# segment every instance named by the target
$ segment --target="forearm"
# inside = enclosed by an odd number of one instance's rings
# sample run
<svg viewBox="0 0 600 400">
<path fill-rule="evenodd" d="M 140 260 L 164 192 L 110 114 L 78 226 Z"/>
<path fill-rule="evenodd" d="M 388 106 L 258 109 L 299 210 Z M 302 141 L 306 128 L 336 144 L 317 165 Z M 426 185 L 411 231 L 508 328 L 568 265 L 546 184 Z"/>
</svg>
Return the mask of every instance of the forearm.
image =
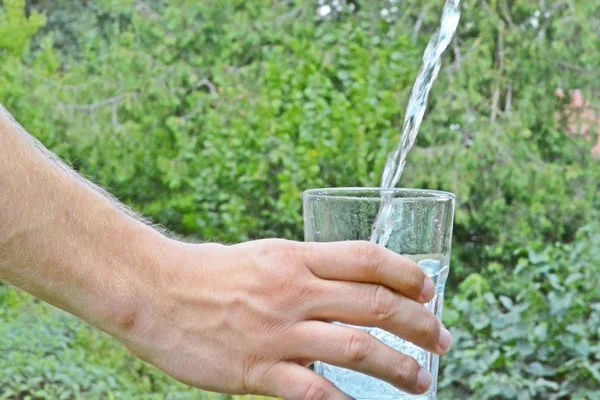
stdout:
<svg viewBox="0 0 600 400">
<path fill-rule="evenodd" d="M 129 216 L 115 203 L 86 183 L 78 176 L 49 158 L 32 139 L 5 115 L 0 107 L 0 223 L 0 280 L 10 283 L 113 334 L 132 323 L 138 310 L 152 290 L 153 265 L 165 240 L 158 232 Z"/>
<path fill-rule="evenodd" d="M 258 394 L 299 400 L 313 398 L 348 399 L 328 381 L 304 367 L 317 360 L 374 376 L 412 393 L 424 393 L 432 382 L 431 375 L 412 358 L 398 352 L 360 330 L 322 322 L 335 321 L 357 326 L 377 326 L 438 355 L 447 352 L 452 341 L 448 332 L 423 305 L 434 298 L 434 285 L 417 264 L 391 251 L 368 242 L 306 243 L 276 240 L 264 240 L 228 246 L 210 244 L 194 245 L 170 240 L 132 216 L 120 204 L 59 163 L 3 114 L 0 106 L 0 279 L 19 287 L 48 302 L 74 314 L 116 337 L 137 355 L 184 383 L 212 391 Z"/>
</svg>

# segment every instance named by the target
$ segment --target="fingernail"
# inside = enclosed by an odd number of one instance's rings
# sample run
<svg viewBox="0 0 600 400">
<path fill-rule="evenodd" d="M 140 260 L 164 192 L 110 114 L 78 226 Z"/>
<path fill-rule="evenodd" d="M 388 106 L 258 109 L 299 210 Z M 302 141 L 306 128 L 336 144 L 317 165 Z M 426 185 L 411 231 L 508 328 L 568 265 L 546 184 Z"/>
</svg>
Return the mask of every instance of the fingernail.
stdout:
<svg viewBox="0 0 600 400">
<path fill-rule="evenodd" d="M 420 299 L 423 302 L 427 302 L 433 297 L 434 293 L 434 284 L 431 278 L 427 277 L 425 280 L 422 291 Z"/>
<path fill-rule="evenodd" d="M 441 326 L 441 328 L 439 340 L 438 345 L 441 351 L 445 352 L 449 350 L 452 344 L 452 338 L 448 330 L 443 326 Z"/>
<path fill-rule="evenodd" d="M 420 392 L 425 392 L 430 387 L 432 382 L 432 378 L 431 374 L 427 370 L 422 368 L 419 372 L 417 378 L 417 390 Z"/>
</svg>

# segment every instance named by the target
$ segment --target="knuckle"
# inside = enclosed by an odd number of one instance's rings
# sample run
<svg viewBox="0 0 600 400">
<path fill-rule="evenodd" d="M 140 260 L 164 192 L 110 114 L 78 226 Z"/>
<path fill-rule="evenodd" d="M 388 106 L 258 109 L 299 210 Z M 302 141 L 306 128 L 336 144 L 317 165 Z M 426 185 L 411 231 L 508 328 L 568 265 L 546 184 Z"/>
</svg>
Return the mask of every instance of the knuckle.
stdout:
<svg viewBox="0 0 600 400">
<path fill-rule="evenodd" d="M 304 283 L 301 294 L 303 295 L 302 300 L 305 300 L 317 298 L 321 298 L 329 293 L 327 286 L 323 284 L 323 282 L 315 278 L 311 277 L 304 278 Z"/>
<path fill-rule="evenodd" d="M 440 332 L 440 325 L 437 319 L 434 315 L 427 311 L 425 311 L 421 330 L 421 334 L 427 339 L 427 342 L 435 346 L 439 340 Z"/>
<path fill-rule="evenodd" d="M 295 264 L 302 261 L 303 257 L 303 250 L 297 242 L 279 239 L 282 249 L 284 253 L 287 258 L 291 263 Z"/>
<path fill-rule="evenodd" d="M 356 256 L 358 261 L 363 267 L 365 271 L 368 276 L 377 276 L 383 261 L 383 252 L 381 248 L 375 244 L 370 242 L 361 242 L 356 249 Z"/>
<path fill-rule="evenodd" d="M 364 259 L 368 259 L 370 256 L 373 250 L 372 245 L 372 243 L 364 241 L 362 241 L 357 243 L 356 250 L 356 254 L 357 258 L 362 260 Z"/>
<path fill-rule="evenodd" d="M 369 357 L 371 353 L 372 341 L 372 337 L 368 334 L 361 331 L 358 331 L 351 334 L 348 342 L 347 357 L 350 362 L 354 364 L 362 362 Z"/>
<path fill-rule="evenodd" d="M 390 320 L 396 313 L 396 297 L 391 290 L 381 285 L 377 285 L 371 290 L 371 294 L 369 296 L 369 306 L 371 314 L 375 317 L 376 320 L 381 322 Z"/>
<path fill-rule="evenodd" d="M 412 266 L 408 269 L 407 276 L 407 283 L 417 295 L 420 295 L 424 285 L 426 277 L 425 273 L 416 265 Z"/>
<path fill-rule="evenodd" d="M 303 397 L 301 398 L 304 400 L 325 400 L 329 398 L 329 392 L 327 383 L 321 380 L 313 380 L 307 387 Z"/>
<path fill-rule="evenodd" d="M 251 354 L 245 358 L 243 365 L 242 378 L 242 386 L 245 392 L 254 392 L 260 380 L 261 379 L 257 379 L 256 374 L 257 367 L 259 363 L 259 357 L 255 354 Z M 268 369 L 264 374 L 268 373 Z"/>
<path fill-rule="evenodd" d="M 288 276 L 273 277 L 272 286 L 272 291 L 275 298 L 280 298 L 284 297 L 287 298 L 290 293 L 301 289 L 297 277 L 291 275 Z"/>
<path fill-rule="evenodd" d="M 284 241 L 279 251 L 279 257 L 283 256 L 283 262 L 287 264 L 283 269 L 281 257 L 273 263 L 262 283 L 265 289 L 268 290 L 267 296 L 279 302 L 281 301 L 286 302 L 290 301 L 294 302 L 303 300 L 317 292 L 319 288 L 315 284 L 314 276 L 304 271 L 301 267 L 306 259 L 308 250 L 297 243 L 292 241 Z"/>
<path fill-rule="evenodd" d="M 323 296 L 325 289 L 318 279 L 311 276 L 298 273 L 293 273 L 286 276 L 274 276 L 270 278 L 271 282 L 265 286 L 265 294 L 264 298 L 269 301 L 273 311 L 279 313 L 283 310 L 293 311 L 290 316 L 306 311 L 310 308 L 311 300 Z"/>
<path fill-rule="evenodd" d="M 277 306 L 283 306 L 301 303 L 312 296 L 312 293 L 317 290 L 312 287 L 316 286 L 312 282 L 299 276 L 291 276 L 287 277 L 281 277 L 274 282 L 272 292 L 269 297 L 275 302 Z"/>
<path fill-rule="evenodd" d="M 314 244 L 310 243 L 291 241 L 285 240 L 283 246 L 284 255 L 286 259 L 296 271 L 305 270 L 317 257 Z"/>
<path fill-rule="evenodd" d="M 417 361 L 411 357 L 405 356 L 397 365 L 394 376 L 396 380 L 402 384 L 406 389 L 412 388 L 416 388 L 418 379 L 418 374 L 421 368 Z"/>
</svg>

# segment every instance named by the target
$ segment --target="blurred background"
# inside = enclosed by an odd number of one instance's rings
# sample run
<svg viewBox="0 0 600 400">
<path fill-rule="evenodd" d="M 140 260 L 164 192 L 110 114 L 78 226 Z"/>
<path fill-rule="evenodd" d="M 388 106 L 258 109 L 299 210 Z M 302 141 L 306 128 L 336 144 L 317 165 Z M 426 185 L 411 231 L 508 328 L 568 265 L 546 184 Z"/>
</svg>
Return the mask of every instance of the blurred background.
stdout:
<svg viewBox="0 0 600 400">
<path fill-rule="evenodd" d="M 213 241 L 234 242 L 267 237 L 302 239 L 301 191 L 318 186 L 377 186 L 387 153 L 396 145 L 406 103 L 427 41 L 439 23 L 441 0 L 204 0 L 96 0 L 0 0 L 0 100 L 35 137 L 91 180 L 109 189 L 123 202 L 180 235 Z M 454 334 L 454 349 L 442 359 L 439 399 L 600 399 L 600 211 L 600 0 L 466 0 L 458 34 L 448 52 L 415 148 L 410 154 L 401 186 L 447 190 L 457 194 L 453 255 L 443 320 Z M 67 315 L 7 287 L 0 288 L 0 399 L 197 399 L 226 397 L 186 388 L 129 355 L 118 343 Z"/>
</svg>

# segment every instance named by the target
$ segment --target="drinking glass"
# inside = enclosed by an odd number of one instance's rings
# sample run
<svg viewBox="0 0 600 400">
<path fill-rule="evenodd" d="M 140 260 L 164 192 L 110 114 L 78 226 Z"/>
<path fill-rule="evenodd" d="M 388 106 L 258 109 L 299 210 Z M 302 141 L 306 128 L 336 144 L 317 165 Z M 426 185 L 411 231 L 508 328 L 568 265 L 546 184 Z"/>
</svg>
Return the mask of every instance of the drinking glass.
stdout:
<svg viewBox="0 0 600 400">
<path fill-rule="evenodd" d="M 391 223 L 386 225 L 391 229 L 387 248 L 416 262 L 434 281 L 435 293 L 433 299 L 425 305 L 441 321 L 445 283 L 448 275 L 454 210 L 454 194 L 431 190 L 364 188 L 328 188 L 309 190 L 303 193 L 304 232 L 306 241 L 326 242 L 352 240 L 369 240 L 372 233 L 372 228 L 382 203 L 382 198 L 386 197 L 392 201 Z M 335 384 L 340 390 L 357 399 L 392 399 L 431 400 L 436 398 L 439 357 L 376 327 L 353 327 L 365 331 L 393 348 L 416 359 L 418 363 L 432 374 L 433 381 L 429 391 L 423 395 L 409 395 L 384 382 L 357 372 L 320 362 L 314 363 L 315 371 Z"/>
</svg>

